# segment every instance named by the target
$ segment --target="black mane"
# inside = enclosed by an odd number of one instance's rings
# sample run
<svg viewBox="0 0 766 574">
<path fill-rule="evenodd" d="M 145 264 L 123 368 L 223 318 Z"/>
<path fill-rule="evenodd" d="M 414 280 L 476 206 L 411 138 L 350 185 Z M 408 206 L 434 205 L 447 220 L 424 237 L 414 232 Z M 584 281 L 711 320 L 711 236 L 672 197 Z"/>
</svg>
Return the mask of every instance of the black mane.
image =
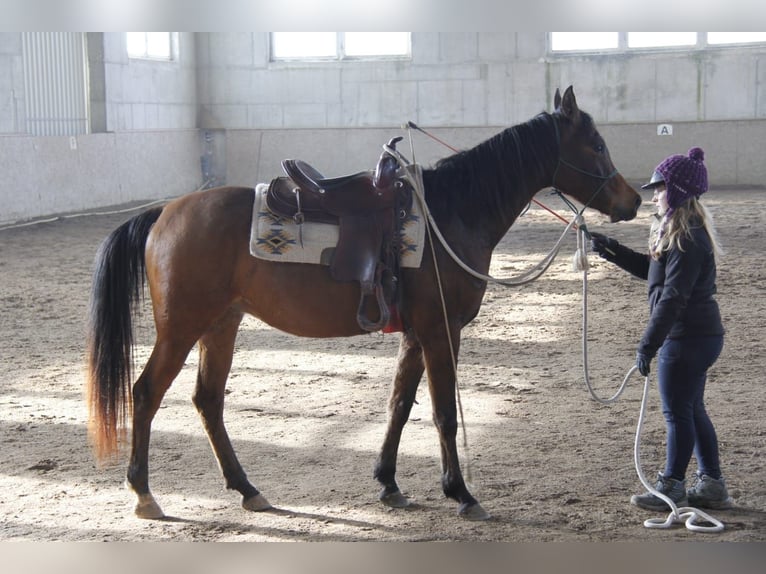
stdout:
<svg viewBox="0 0 766 574">
<path fill-rule="evenodd" d="M 508 128 L 473 148 L 442 159 L 431 169 L 424 170 L 423 174 L 426 197 L 429 208 L 437 220 L 457 214 L 467 226 L 474 227 L 486 223 L 488 214 L 494 214 L 510 224 L 538 189 L 546 185 L 544 180 L 551 167 L 551 160 L 557 158 L 558 150 L 555 120 L 551 114 L 541 113 L 527 122 Z"/>
</svg>

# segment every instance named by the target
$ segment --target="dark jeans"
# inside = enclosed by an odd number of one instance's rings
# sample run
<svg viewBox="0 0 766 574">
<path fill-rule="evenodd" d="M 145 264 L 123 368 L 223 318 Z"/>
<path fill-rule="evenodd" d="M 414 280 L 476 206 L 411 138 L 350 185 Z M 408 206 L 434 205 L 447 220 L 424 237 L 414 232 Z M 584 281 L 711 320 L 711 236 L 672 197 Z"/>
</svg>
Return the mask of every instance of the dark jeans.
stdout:
<svg viewBox="0 0 766 574">
<path fill-rule="evenodd" d="M 684 480 L 692 453 L 696 457 L 700 471 L 716 479 L 721 477 L 717 437 L 715 429 L 705 410 L 704 395 L 707 371 L 717 360 L 723 347 L 723 335 L 681 339 L 667 339 L 659 350 L 657 363 L 658 383 L 667 430 L 666 463 L 664 476 Z"/>
</svg>

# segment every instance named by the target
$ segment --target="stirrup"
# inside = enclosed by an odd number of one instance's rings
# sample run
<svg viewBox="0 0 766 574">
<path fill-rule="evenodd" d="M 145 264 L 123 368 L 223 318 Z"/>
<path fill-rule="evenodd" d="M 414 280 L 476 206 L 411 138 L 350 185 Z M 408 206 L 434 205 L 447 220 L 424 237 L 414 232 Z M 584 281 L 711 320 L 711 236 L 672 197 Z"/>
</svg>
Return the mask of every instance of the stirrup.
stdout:
<svg viewBox="0 0 766 574">
<path fill-rule="evenodd" d="M 377 322 L 370 321 L 364 314 L 364 304 L 368 293 L 362 292 L 359 305 L 357 312 L 357 321 L 360 327 L 366 331 L 373 332 L 383 329 L 388 323 L 390 319 L 390 313 L 384 297 L 382 284 L 378 283 L 375 287 L 374 291 L 379 309 L 380 317 Z"/>
</svg>

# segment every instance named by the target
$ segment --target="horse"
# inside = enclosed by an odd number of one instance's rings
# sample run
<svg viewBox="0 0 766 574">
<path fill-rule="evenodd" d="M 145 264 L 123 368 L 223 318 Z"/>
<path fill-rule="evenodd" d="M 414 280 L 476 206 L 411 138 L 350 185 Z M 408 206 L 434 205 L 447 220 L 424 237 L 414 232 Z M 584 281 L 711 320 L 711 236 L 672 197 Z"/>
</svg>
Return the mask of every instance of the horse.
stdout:
<svg viewBox="0 0 766 574">
<path fill-rule="evenodd" d="M 223 422 L 225 385 L 232 365 L 235 340 L 244 314 L 250 314 L 278 330 L 301 337 L 349 337 L 366 333 L 355 320 L 361 287 L 356 283 L 334 281 L 325 265 L 265 261 L 252 256 L 248 248 L 254 197 L 253 187 L 224 186 L 190 193 L 138 214 L 115 229 L 100 245 L 95 260 L 87 323 L 87 387 L 89 439 L 97 461 L 115 460 L 131 429 L 131 444 L 126 483 L 138 498 L 134 511 L 139 518 L 158 519 L 165 515 L 148 487 L 148 455 L 151 424 L 164 396 L 196 343 L 199 351 L 199 366 L 192 401 L 199 414 L 228 489 L 239 491 L 245 510 L 264 511 L 273 508 L 262 493 L 251 483 L 236 456 Z M 441 234 L 457 256 L 478 273 L 488 273 L 493 250 L 537 192 L 549 186 L 617 221 L 634 219 L 642 199 L 614 167 L 606 143 L 589 114 L 579 108 L 571 85 L 562 95 L 556 89 L 553 112 L 542 112 L 528 121 L 505 129 L 474 147 L 446 157 L 422 171 L 424 199 Z M 387 429 L 372 474 L 379 484 L 379 502 L 397 509 L 412 504 L 401 492 L 396 479 L 398 446 L 424 371 L 427 375 L 434 424 L 439 435 L 443 494 L 458 503 L 457 515 L 470 520 L 484 520 L 490 516 L 467 489 L 460 466 L 457 445 L 456 369 L 461 330 L 478 315 L 488 282 L 463 271 L 441 244 L 426 237 L 426 255 L 418 268 L 401 268 L 399 277 L 401 329 L 396 370 L 388 402 Z M 131 318 L 148 285 L 157 336 L 151 354 L 131 389 L 133 370 Z M 436 269 L 444 287 L 442 301 Z"/>
</svg>

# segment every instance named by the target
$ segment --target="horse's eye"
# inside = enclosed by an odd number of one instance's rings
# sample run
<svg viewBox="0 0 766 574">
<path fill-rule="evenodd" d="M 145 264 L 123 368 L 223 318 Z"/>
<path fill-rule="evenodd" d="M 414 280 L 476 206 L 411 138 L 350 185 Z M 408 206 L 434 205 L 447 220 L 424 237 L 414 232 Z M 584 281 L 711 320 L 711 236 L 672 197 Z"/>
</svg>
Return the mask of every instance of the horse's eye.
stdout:
<svg viewBox="0 0 766 574">
<path fill-rule="evenodd" d="M 603 144 L 596 144 L 594 148 L 597 153 L 604 153 L 605 149 L 605 145 Z"/>
</svg>

